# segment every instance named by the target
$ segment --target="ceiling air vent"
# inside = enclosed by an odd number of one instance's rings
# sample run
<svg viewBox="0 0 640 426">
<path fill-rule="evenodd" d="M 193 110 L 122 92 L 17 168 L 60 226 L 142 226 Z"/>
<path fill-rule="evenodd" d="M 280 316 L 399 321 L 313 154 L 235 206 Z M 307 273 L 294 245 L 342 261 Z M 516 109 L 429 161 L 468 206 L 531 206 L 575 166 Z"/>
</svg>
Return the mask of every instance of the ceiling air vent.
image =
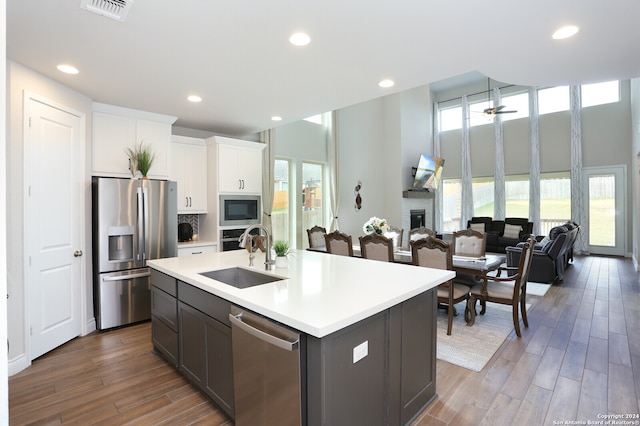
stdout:
<svg viewBox="0 0 640 426">
<path fill-rule="evenodd" d="M 104 16 L 118 21 L 123 22 L 126 17 L 133 2 L 133 0 L 81 0 L 81 8 Z"/>
</svg>

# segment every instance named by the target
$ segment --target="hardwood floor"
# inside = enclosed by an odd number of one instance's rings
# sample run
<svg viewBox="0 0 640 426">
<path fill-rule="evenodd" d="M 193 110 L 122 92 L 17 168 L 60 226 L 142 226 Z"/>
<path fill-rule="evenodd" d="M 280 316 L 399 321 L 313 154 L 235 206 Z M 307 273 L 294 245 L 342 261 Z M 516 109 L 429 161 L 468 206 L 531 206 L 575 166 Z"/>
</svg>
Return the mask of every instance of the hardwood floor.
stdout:
<svg viewBox="0 0 640 426">
<path fill-rule="evenodd" d="M 640 402 L 640 276 L 627 258 L 577 257 L 567 271 L 564 283 L 554 286 L 529 312 L 529 329 L 523 329 L 523 337 L 518 339 L 513 332 L 482 371 L 477 373 L 442 361 L 437 362 L 437 398 L 412 425 L 553 425 L 555 421 L 596 421 L 606 414 L 638 415 Z M 232 425 L 231 420 L 151 350 L 149 323 L 104 333 L 95 333 L 72 341 L 34 361 L 32 366 L 9 379 L 10 425 L 55 425 L 59 424 L 138 425 Z"/>
</svg>

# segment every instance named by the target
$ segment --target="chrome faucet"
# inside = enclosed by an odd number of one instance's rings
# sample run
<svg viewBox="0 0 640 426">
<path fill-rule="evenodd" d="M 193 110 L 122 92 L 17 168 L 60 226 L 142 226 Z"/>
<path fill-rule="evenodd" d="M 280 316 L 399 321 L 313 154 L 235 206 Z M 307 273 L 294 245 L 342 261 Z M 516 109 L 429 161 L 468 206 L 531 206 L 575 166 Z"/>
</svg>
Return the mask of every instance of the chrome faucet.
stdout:
<svg viewBox="0 0 640 426">
<path fill-rule="evenodd" d="M 244 233 L 240 236 L 239 243 L 239 247 L 246 248 L 247 239 L 251 240 L 252 236 L 251 237 L 250 232 L 254 229 L 259 229 L 265 232 L 266 238 L 266 244 L 265 251 L 266 249 L 265 262 L 265 269 L 270 270 L 271 265 L 275 265 L 275 261 L 271 259 L 271 238 L 270 234 L 268 230 L 264 225 L 260 224 L 255 224 L 257 225 L 252 225 L 246 229 Z M 252 250 L 250 250 L 250 266 L 253 266 L 253 260 L 254 256 Z"/>
</svg>

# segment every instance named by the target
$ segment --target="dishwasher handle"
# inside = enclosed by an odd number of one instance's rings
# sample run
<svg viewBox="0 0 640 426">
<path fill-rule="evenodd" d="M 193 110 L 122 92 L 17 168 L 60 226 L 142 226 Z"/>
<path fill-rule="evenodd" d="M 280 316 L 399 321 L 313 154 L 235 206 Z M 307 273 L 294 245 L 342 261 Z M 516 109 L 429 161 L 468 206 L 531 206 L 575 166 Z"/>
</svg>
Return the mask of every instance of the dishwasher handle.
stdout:
<svg viewBox="0 0 640 426">
<path fill-rule="evenodd" d="M 299 339 L 292 341 L 285 340 L 253 327 L 242 320 L 242 313 L 235 315 L 229 313 L 229 319 L 233 325 L 238 327 L 244 331 L 261 340 L 285 350 L 289 351 L 293 351 L 297 349 L 299 345 Z"/>
</svg>

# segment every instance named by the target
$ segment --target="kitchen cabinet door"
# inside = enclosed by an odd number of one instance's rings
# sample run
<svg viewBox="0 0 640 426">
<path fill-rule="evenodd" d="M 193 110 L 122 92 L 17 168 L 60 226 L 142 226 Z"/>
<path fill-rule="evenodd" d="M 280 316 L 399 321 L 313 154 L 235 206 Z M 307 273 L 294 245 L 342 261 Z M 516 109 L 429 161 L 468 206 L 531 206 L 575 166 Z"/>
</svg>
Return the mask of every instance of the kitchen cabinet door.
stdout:
<svg viewBox="0 0 640 426">
<path fill-rule="evenodd" d="M 135 139 L 136 129 L 136 124 L 134 119 L 124 116 L 99 112 L 93 112 L 92 129 L 93 134 L 92 139 L 92 169 L 93 175 L 127 177 L 132 177 L 129 167 L 130 163 L 127 155 L 125 151 Z"/>
<path fill-rule="evenodd" d="M 206 351 L 205 322 L 206 316 L 199 311 L 184 303 L 179 301 L 178 304 L 179 328 L 178 336 L 179 340 L 180 362 L 180 370 L 190 381 L 201 389 L 205 390 L 206 378 Z"/>
<path fill-rule="evenodd" d="M 130 161 L 125 149 L 134 147 L 142 143 L 151 146 L 156 156 L 149 173 L 149 178 L 164 179 L 169 179 L 169 163 L 171 144 L 171 126 L 176 118 L 148 112 L 135 110 L 94 102 L 92 114 L 92 175 L 129 178 L 133 176 L 130 171 Z"/>
<path fill-rule="evenodd" d="M 178 182 L 178 214 L 200 214 L 207 213 L 207 158 L 206 147 L 201 139 L 186 138 L 174 136 L 172 146 L 172 164 L 171 179 Z M 195 143 L 182 143 L 187 142 L 192 139 Z M 196 144 L 199 140 L 201 144 Z"/>
<path fill-rule="evenodd" d="M 236 144 L 234 144 L 232 139 L 224 138 L 216 138 L 216 140 L 225 140 L 224 144 L 219 142 L 217 146 L 218 152 L 218 188 L 220 193 L 243 193 L 262 194 L 262 154 L 263 144 L 241 141 Z"/>
<path fill-rule="evenodd" d="M 234 390 L 231 337 L 231 328 L 213 319 L 207 317 L 205 322 L 207 363 L 206 376 L 206 387 L 205 392 L 222 408 L 231 416 L 234 417 Z"/>
<path fill-rule="evenodd" d="M 155 159 L 149 172 L 149 178 L 156 178 L 165 179 L 169 178 L 169 163 L 171 136 L 171 124 L 162 122 L 157 122 L 150 120 L 137 119 L 136 122 L 136 134 L 135 143 L 147 145 L 151 146 L 155 155 Z"/>
</svg>

